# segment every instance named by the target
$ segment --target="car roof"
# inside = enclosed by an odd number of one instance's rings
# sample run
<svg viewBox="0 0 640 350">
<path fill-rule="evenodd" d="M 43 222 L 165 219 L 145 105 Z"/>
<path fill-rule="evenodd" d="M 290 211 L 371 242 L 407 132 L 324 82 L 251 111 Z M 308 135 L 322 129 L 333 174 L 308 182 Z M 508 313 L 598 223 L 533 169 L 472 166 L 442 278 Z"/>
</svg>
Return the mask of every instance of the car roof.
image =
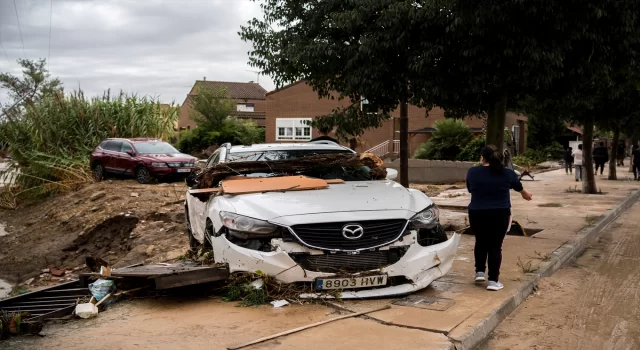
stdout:
<svg viewBox="0 0 640 350">
<path fill-rule="evenodd" d="M 264 151 L 274 151 L 297 150 L 326 150 L 347 151 L 354 152 L 350 149 L 332 142 L 327 142 L 321 143 L 312 142 L 308 143 L 274 143 L 258 144 L 243 146 L 231 146 L 231 153 L 253 152 Z"/>
<path fill-rule="evenodd" d="M 109 138 L 104 141 L 128 141 L 133 143 L 142 142 L 164 142 L 163 140 L 155 138 Z"/>
</svg>

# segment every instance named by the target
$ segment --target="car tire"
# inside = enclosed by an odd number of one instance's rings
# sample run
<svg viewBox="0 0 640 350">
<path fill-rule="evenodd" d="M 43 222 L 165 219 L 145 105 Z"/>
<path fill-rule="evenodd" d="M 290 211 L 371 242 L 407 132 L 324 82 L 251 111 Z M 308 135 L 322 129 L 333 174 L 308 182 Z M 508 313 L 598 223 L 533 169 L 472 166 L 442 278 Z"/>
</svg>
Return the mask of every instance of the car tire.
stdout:
<svg viewBox="0 0 640 350">
<path fill-rule="evenodd" d="M 152 180 L 152 178 L 151 174 L 148 169 L 144 166 L 138 166 L 135 171 L 135 176 L 139 183 L 142 184 L 149 184 Z"/>
<path fill-rule="evenodd" d="M 210 220 L 207 220 L 205 232 L 204 243 L 204 244 L 209 246 L 207 247 L 213 249 L 213 245 L 211 241 L 215 235 L 213 224 Z"/>
<path fill-rule="evenodd" d="M 190 222 L 189 217 L 188 210 L 189 209 L 185 208 L 185 218 L 187 227 L 187 231 L 189 242 L 189 248 L 192 252 L 196 252 L 199 248 L 201 244 L 200 243 L 193 235 L 193 233 Z"/>
<path fill-rule="evenodd" d="M 105 169 L 103 164 L 99 162 L 95 162 L 93 165 L 92 169 L 93 175 L 95 181 L 102 181 L 105 177 Z"/>
</svg>

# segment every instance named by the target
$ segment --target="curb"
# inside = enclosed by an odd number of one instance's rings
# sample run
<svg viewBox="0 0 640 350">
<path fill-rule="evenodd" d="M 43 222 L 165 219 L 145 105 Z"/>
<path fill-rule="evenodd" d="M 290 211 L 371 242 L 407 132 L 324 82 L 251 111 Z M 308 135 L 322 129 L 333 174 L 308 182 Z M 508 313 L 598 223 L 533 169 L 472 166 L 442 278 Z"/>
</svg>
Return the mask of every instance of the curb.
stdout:
<svg viewBox="0 0 640 350">
<path fill-rule="evenodd" d="M 525 281 L 511 296 L 489 315 L 477 325 L 462 336 L 457 338 L 450 338 L 454 344 L 456 350 L 468 350 L 475 349 L 486 341 L 493 330 L 531 294 L 541 278 L 550 276 L 561 268 L 569 261 L 584 251 L 588 243 L 599 234 L 613 221 L 621 214 L 633 205 L 640 197 L 640 191 L 637 190 L 632 193 L 607 214 L 602 215 L 593 226 L 586 227 L 578 233 L 579 237 L 573 242 L 562 245 L 552 253 L 553 257 L 550 261 L 540 267 L 537 273 L 527 274 L 525 277 Z"/>
</svg>

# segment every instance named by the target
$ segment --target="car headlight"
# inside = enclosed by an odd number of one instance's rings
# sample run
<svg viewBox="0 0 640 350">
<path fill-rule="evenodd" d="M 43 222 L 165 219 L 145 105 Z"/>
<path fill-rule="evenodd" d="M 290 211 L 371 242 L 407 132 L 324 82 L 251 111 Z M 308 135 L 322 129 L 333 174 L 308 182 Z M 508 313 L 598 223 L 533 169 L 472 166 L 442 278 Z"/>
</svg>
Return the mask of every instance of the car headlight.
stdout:
<svg viewBox="0 0 640 350">
<path fill-rule="evenodd" d="M 167 163 L 159 162 L 154 162 L 150 164 L 152 165 L 150 166 L 155 167 L 168 167 Z"/>
<path fill-rule="evenodd" d="M 231 231 L 237 231 L 251 234 L 251 236 L 256 236 L 267 237 L 275 233 L 278 227 L 265 221 L 259 220 L 229 212 L 220 212 L 220 217 L 223 225 Z"/>
<path fill-rule="evenodd" d="M 410 220 L 411 226 L 413 228 L 419 229 L 422 228 L 431 228 L 438 224 L 439 220 L 439 211 L 436 205 L 431 205 L 431 206 L 413 216 Z"/>
</svg>

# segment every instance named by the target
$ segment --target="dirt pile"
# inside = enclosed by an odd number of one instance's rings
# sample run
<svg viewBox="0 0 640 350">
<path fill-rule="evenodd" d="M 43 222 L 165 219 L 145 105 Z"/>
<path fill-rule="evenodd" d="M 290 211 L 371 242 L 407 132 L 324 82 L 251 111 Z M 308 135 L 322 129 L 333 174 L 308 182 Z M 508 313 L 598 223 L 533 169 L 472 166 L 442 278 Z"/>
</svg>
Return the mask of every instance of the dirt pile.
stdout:
<svg viewBox="0 0 640 350">
<path fill-rule="evenodd" d="M 141 185 L 131 180 L 111 180 L 89 185 L 80 190 L 10 211 L 0 211 L 0 222 L 5 223 L 8 235 L 0 237 L 0 277 L 17 284 L 34 277 L 36 281 L 31 286 L 56 283 L 61 279 L 73 278 L 76 272 L 88 271 L 84 265 L 86 256 L 100 257 L 116 267 L 142 262 L 156 262 L 175 259 L 184 254 L 188 246 L 184 221 L 184 195 L 187 188 L 183 183 L 148 185 Z M 67 272 L 60 279 L 45 272 L 51 267 Z"/>
</svg>

